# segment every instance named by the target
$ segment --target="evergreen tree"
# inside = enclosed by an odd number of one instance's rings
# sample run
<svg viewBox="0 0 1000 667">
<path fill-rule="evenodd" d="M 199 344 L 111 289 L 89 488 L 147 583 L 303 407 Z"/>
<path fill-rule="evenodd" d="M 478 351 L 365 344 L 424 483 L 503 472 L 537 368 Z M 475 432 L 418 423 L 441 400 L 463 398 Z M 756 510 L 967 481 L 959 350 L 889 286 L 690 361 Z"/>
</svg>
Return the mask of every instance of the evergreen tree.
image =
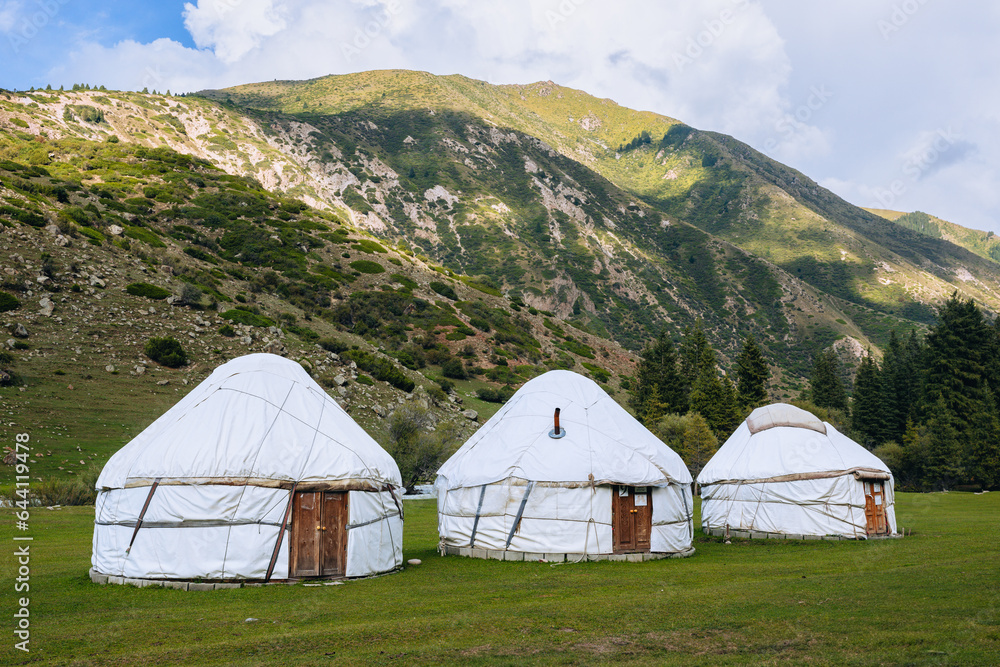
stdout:
<svg viewBox="0 0 1000 667">
<path fill-rule="evenodd" d="M 667 407 L 662 400 L 660 395 L 658 386 L 654 383 L 648 392 L 645 399 L 637 413 L 640 417 L 640 421 L 645 424 L 650 424 L 663 417 L 667 412 Z"/>
<path fill-rule="evenodd" d="M 879 369 L 869 349 L 867 354 L 862 359 L 856 375 L 851 410 L 851 424 L 856 438 L 861 444 L 870 449 L 885 442 L 885 429 L 884 394 Z"/>
<path fill-rule="evenodd" d="M 929 410 L 927 426 L 928 434 L 927 455 L 924 471 L 924 483 L 937 490 L 948 490 L 963 477 L 964 471 L 962 465 L 962 445 L 959 439 L 959 430 L 956 426 L 956 416 L 949 408 L 943 396 L 940 396 Z"/>
<path fill-rule="evenodd" d="M 980 310 L 971 299 L 962 301 L 955 292 L 940 310 L 938 322 L 927 336 L 922 404 L 930 433 L 933 464 L 928 461 L 928 475 L 938 487 L 955 484 L 962 471 L 969 476 L 963 480 L 991 485 L 997 477 L 997 460 L 1000 456 L 1000 417 L 988 379 L 988 367 L 994 362 L 989 357 L 993 349 L 994 331 L 985 321 Z M 956 442 L 961 443 L 960 451 L 952 452 L 952 430 Z M 941 457 L 952 454 L 956 457 L 950 467 Z"/>
<path fill-rule="evenodd" d="M 766 388 L 767 383 L 770 377 L 770 370 L 766 360 L 752 333 L 746 337 L 742 350 L 736 360 L 737 370 L 737 392 L 740 406 L 745 409 L 758 407 L 767 403 L 769 399 Z"/>
<path fill-rule="evenodd" d="M 680 352 L 680 374 L 685 386 L 685 393 L 689 392 L 706 365 L 715 368 L 716 364 L 715 352 L 711 347 L 703 330 L 701 321 L 699 321 L 693 331 L 689 328 L 685 330 Z"/>
<path fill-rule="evenodd" d="M 719 440 L 713 433 L 705 419 L 698 413 L 688 414 L 688 422 L 684 431 L 680 448 L 678 452 L 695 479 L 704 467 L 719 448 Z"/>
<path fill-rule="evenodd" d="M 986 378 L 990 389 L 993 395 L 997 410 L 997 414 L 1000 415 L 1000 315 L 994 319 L 992 330 L 992 334 L 990 344 L 990 348 L 987 355 L 986 374 Z"/>
<path fill-rule="evenodd" d="M 721 378 L 715 366 L 709 366 L 708 362 L 714 358 L 714 352 L 709 349 L 704 352 L 704 361 L 701 372 L 692 387 L 690 395 L 690 410 L 701 415 L 719 440 L 726 440 L 739 423 L 740 413 L 735 389 L 729 377 Z"/>
<path fill-rule="evenodd" d="M 840 376 L 840 364 L 835 352 L 831 348 L 821 352 L 815 360 L 810 379 L 810 392 L 813 403 L 819 407 L 832 408 L 848 411 L 847 394 Z"/>
<path fill-rule="evenodd" d="M 903 485 L 909 487 L 915 487 L 920 485 L 925 475 L 924 468 L 928 459 L 928 440 L 926 428 L 918 428 L 912 420 L 908 420 L 902 440 L 902 467 L 896 479 Z"/>
<path fill-rule="evenodd" d="M 911 354 L 909 345 L 901 343 L 895 331 L 890 331 L 890 339 L 885 351 L 880 376 L 882 391 L 884 422 L 884 436 L 887 441 L 901 442 L 906 429 L 907 421 L 912 415 L 913 405 L 919 386 L 915 360 Z"/>
<path fill-rule="evenodd" d="M 677 354 L 672 340 L 664 330 L 654 344 L 644 349 L 637 374 L 636 387 L 632 393 L 630 403 L 637 416 L 644 424 L 648 424 L 646 412 L 650 394 L 655 386 L 656 392 L 656 400 L 651 406 L 657 402 L 663 405 L 661 414 L 667 412 L 683 413 L 687 411 L 687 397 L 678 371 Z"/>
</svg>

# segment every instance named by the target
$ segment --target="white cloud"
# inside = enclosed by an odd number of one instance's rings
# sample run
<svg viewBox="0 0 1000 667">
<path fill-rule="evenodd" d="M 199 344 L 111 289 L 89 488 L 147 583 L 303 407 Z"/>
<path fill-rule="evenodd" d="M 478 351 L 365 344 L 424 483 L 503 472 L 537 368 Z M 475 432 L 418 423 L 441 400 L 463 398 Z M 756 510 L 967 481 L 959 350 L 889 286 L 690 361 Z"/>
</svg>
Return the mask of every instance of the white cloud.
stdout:
<svg viewBox="0 0 1000 667">
<path fill-rule="evenodd" d="M 14 28 L 20 16 L 20 12 L 22 3 L 16 0 L 8 0 L 0 4 L 0 32 L 5 33 L 11 32 Z"/>
<path fill-rule="evenodd" d="M 225 64 L 232 64 L 261 45 L 262 38 L 272 36 L 287 27 L 283 16 L 287 10 L 284 5 L 275 6 L 273 0 L 198 0 L 197 6 L 185 2 L 184 11 L 185 25 L 198 47 L 212 49 L 217 57 Z"/>
</svg>

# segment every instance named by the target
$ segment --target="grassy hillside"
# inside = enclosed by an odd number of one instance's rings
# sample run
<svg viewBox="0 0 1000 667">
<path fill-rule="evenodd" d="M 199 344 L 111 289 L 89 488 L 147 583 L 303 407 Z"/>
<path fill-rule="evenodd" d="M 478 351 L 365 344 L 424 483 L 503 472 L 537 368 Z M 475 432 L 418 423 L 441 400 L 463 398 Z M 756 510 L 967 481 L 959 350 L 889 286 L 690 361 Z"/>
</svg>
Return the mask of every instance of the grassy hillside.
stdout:
<svg viewBox="0 0 1000 667">
<path fill-rule="evenodd" d="M 237 105 L 292 113 L 371 113 L 376 110 L 448 109 L 476 115 L 482 120 L 538 137 L 570 159 L 582 162 L 627 192 L 634 193 L 663 213 L 691 223 L 781 266 L 820 290 L 858 304 L 911 319 L 927 319 L 929 312 L 914 305 L 943 298 L 957 287 L 996 311 L 1000 292 L 996 268 L 949 243 L 941 243 L 882 224 L 878 218 L 835 197 L 802 174 L 769 159 L 732 138 L 690 128 L 669 117 L 632 110 L 550 82 L 513 86 L 495 86 L 459 76 L 437 77 L 421 72 L 385 71 L 323 78 L 306 82 L 252 84 L 207 94 L 232 100 Z M 972 274 L 983 286 L 964 279 Z"/>
<path fill-rule="evenodd" d="M 414 346 L 439 345 L 484 372 L 467 381 L 517 384 L 543 368 L 573 366 L 620 388 L 631 372 L 630 357 L 664 327 L 676 337 L 700 321 L 728 367 L 747 333 L 761 341 L 772 364 L 776 399 L 797 395 L 817 351 L 834 344 L 847 355 L 886 343 L 890 329 L 922 328 L 933 319 L 935 304 L 956 290 L 996 312 L 1000 303 L 997 265 L 954 245 L 890 223 L 844 202 L 806 178 L 728 137 L 698 131 L 670 118 L 629 109 L 547 81 L 523 86 L 496 86 L 459 76 L 439 77 L 419 72 L 383 71 L 296 82 L 267 82 L 183 97 L 100 91 L 0 93 L 0 121 L 14 168 L 5 182 L 4 216 L 22 228 L 55 222 L 152 269 L 163 255 L 177 258 L 183 270 L 169 277 L 175 293 L 187 282 L 224 311 L 259 289 L 256 307 L 271 320 L 326 336 L 328 331 L 347 331 L 428 377 L 442 379 L 441 354 L 416 354 Z M 454 300 L 431 287 L 435 281 L 456 290 Z M 20 181 L 37 182 L 45 192 L 25 189 Z"/>
<path fill-rule="evenodd" d="M 230 175 L 206 161 L 172 151 L 119 142 L 62 139 L 45 141 L 42 155 L 33 136 L 0 137 L 0 249 L 5 260 L 0 289 L 16 307 L 1 313 L 14 382 L 0 388 L 5 407 L 0 436 L 13 443 L 13 433 L 30 432 L 40 445 L 31 464 L 35 481 L 86 476 L 224 361 L 249 352 L 271 351 L 300 361 L 376 439 L 384 436 L 384 418 L 400 402 L 417 401 L 467 437 L 499 404 L 478 399 L 480 389 L 503 390 L 552 368 L 568 368 L 597 379 L 613 394 L 633 371 L 633 356 L 613 342 L 574 328 L 558 318 L 502 296 L 494 287 L 421 260 L 408 251 L 383 245 L 351 225 L 339 212 L 313 210 L 297 200 L 273 195 L 251 179 Z M 181 340 L 191 362 L 178 370 L 160 366 L 143 353 L 148 339 L 167 336 Z M 467 409 L 478 411 L 480 423 L 460 414 Z"/>
<path fill-rule="evenodd" d="M 634 563 L 596 562 L 560 565 L 490 561 L 437 556 L 436 509 L 433 501 L 407 501 L 403 558 L 423 561 L 392 575 L 334 585 L 283 585 L 202 592 L 92 584 L 87 576 L 93 526 L 93 508 L 35 509 L 31 516 L 31 652 L 28 656 L 4 647 L 5 663 L 62 665 L 147 664 L 229 665 L 234 664 L 530 664 L 729 665 L 762 664 L 991 664 L 1000 650 L 1000 596 L 995 573 L 999 494 L 898 494 L 897 517 L 910 533 L 905 539 L 862 542 L 731 541 L 695 536 L 696 553 L 691 558 Z M 16 566 L 11 548 L 0 554 L 0 567 L 10 573 Z M 5 609 L 16 609 L 12 586 L 0 594 Z M 9 545 L 14 523 L 4 523 L 0 535 Z"/>
<path fill-rule="evenodd" d="M 899 225 L 933 238 L 943 239 L 968 250 L 984 258 L 993 260 L 1000 263 L 1000 237 L 993 233 L 970 229 L 919 211 L 906 213 L 881 209 L 865 209 L 871 213 L 892 221 Z"/>
</svg>

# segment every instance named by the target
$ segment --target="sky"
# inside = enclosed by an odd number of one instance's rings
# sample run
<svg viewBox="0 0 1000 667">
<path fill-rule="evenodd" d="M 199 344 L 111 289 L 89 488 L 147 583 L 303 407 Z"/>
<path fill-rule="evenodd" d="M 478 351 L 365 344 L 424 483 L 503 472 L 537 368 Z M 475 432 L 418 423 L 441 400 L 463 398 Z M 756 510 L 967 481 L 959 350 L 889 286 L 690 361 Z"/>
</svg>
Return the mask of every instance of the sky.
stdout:
<svg viewBox="0 0 1000 667">
<path fill-rule="evenodd" d="M 795 168 L 856 205 L 906 211 L 920 210 L 971 228 L 1000 232 L 1000 4 L 990 0 L 811 0 L 502 0 L 218 0 L 135 2 L 76 0 L 0 0 L 0 88 L 15 89 L 85 83 L 116 89 L 185 92 L 274 79 L 303 79 L 375 69 L 401 68 L 467 76 L 499 84 L 551 80 L 633 108 L 654 111 L 702 129 L 726 133 Z"/>
</svg>

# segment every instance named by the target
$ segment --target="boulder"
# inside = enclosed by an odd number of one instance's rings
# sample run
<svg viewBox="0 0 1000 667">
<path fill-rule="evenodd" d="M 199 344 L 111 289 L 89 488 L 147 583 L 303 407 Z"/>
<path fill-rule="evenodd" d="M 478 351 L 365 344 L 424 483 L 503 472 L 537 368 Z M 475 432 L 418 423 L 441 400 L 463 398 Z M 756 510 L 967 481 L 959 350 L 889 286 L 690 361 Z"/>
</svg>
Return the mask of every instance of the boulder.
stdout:
<svg viewBox="0 0 1000 667">
<path fill-rule="evenodd" d="M 9 330 L 12 336 L 16 338 L 27 338 L 29 335 L 29 333 L 22 323 L 17 323 L 9 326 Z"/>
<path fill-rule="evenodd" d="M 288 352 L 287 348 L 279 341 L 275 340 L 270 342 L 265 347 L 263 351 L 281 356 L 287 356 Z M 249 345 L 251 341 L 249 336 L 245 337 L 245 342 Z M 304 365 L 308 363 L 307 361 L 303 366 L 309 372 L 309 368 Z"/>
<path fill-rule="evenodd" d="M 478 414 L 476 410 L 469 409 L 461 412 L 462 416 L 469 420 L 474 421 L 478 421 Z"/>
<path fill-rule="evenodd" d="M 121 236 L 125 230 L 121 226 L 112 224 L 108 227 L 108 231 L 115 236 Z"/>
<path fill-rule="evenodd" d="M 40 309 L 39 314 L 46 317 L 51 317 L 54 311 L 55 305 L 53 301 L 47 297 L 43 297 L 39 302 Z"/>
</svg>

